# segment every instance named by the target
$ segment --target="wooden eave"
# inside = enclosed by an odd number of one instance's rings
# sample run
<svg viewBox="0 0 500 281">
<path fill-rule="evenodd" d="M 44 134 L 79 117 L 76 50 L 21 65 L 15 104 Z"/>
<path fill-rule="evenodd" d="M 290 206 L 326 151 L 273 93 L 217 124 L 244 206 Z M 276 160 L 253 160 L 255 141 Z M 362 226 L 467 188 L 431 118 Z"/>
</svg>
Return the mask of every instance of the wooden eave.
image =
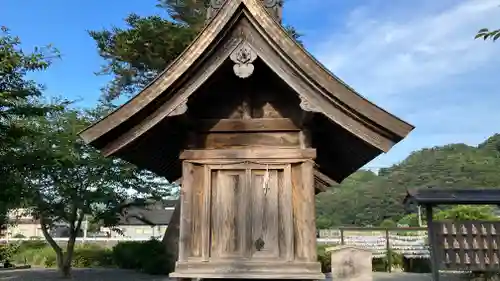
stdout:
<svg viewBox="0 0 500 281">
<path fill-rule="evenodd" d="M 116 137 L 109 143 L 100 148 L 105 155 L 113 155 L 165 118 L 172 115 L 184 104 L 189 97 L 207 78 L 189 83 L 190 86 L 182 88 L 191 75 L 186 74 L 195 71 L 201 63 L 210 63 L 207 58 L 216 50 L 216 46 L 224 39 L 226 33 L 244 16 L 247 20 L 265 41 L 267 48 L 272 48 L 282 61 L 278 61 L 259 52 L 259 56 L 274 70 L 284 66 L 295 71 L 301 80 L 294 89 L 299 90 L 300 85 L 307 85 L 302 90 L 308 89 L 313 91 L 306 93 L 308 101 L 321 113 L 354 135 L 383 152 L 387 152 L 392 146 L 406 136 L 414 127 L 383 110 L 364 98 L 331 73 L 289 36 L 280 24 L 276 22 L 261 5 L 258 0 L 234 0 L 225 2 L 222 8 L 186 50 L 163 72 L 135 97 L 107 116 L 80 133 L 85 142 L 92 144 L 143 111 L 152 104 L 161 102 L 162 104 L 154 113 L 142 118 L 140 122 Z M 220 60 L 212 61 L 207 71 L 212 73 L 224 62 Z M 284 77 L 286 73 L 278 73 L 289 84 L 298 77 Z M 229 42 L 229 48 L 235 48 L 240 42 L 236 39 Z"/>
</svg>

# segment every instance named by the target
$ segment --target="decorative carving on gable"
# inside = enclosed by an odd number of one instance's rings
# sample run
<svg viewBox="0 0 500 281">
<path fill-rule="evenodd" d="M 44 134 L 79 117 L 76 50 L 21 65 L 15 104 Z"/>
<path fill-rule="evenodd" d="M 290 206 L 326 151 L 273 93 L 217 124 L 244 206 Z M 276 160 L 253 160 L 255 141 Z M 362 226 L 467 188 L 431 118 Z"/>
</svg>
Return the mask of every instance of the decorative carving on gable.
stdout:
<svg viewBox="0 0 500 281">
<path fill-rule="evenodd" d="M 207 16 L 207 22 L 211 20 L 214 17 L 224 4 L 225 0 L 206 0 L 207 12 L 206 18 Z"/>
<path fill-rule="evenodd" d="M 233 67 L 234 72 L 238 77 L 242 78 L 246 78 L 250 76 L 254 70 L 254 65 L 252 64 L 257 58 L 257 54 L 250 46 L 247 42 L 243 42 L 231 53 L 230 58 L 235 64 Z"/>
<path fill-rule="evenodd" d="M 282 19 L 282 14 L 283 0 L 260 0 L 265 9 L 279 22 L 281 23 Z M 221 9 L 223 5 L 226 0 L 205 0 L 206 2 L 207 9 L 206 22 L 210 21 L 217 13 Z"/>
<path fill-rule="evenodd" d="M 282 15 L 283 0 L 262 0 L 262 2 L 267 11 L 279 22 L 281 23 Z"/>
</svg>

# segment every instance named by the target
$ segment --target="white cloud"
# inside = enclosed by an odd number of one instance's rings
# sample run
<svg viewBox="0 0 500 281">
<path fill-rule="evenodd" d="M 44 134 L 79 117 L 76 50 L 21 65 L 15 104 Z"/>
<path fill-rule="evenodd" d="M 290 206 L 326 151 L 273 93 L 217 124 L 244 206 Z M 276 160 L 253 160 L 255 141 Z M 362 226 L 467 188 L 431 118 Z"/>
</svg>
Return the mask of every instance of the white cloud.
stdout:
<svg viewBox="0 0 500 281">
<path fill-rule="evenodd" d="M 478 29 L 485 27 L 500 28 L 500 0 L 456 0 L 438 1 L 432 0 L 391 2 L 399 5 L 389 6 L 387 1 L 370 0 L 366 5 L 353 9 L 347 17 L 343 26 L 333 26 L 322 30 L 331 37 L 314 46 L 312 51 L 318 59 L 337 75 L 369 99 L 391 112 L 416 125 L 416 130 L 404 141 L 390 152 L 369 164 L 374 167 L 400 161 L 415 149 L 453 142 L 463 142 L 474 145 L 493 133 L 500 131 L 500 97 L 497 86 L 489 81 L 496 80 L 500 69 L 500 42 L 494 43 L 473 39 Z"/>
<path fill-rule="evenodd" d="M 489 61 L 495 55 L 499 54 L 499 45 L 472 39 L 479 28 L 500 26 L 500 9 L 498 0 L 467 0 L 438 13 L 423 15 L 414 10 L 420 9 L 418 1 L 408 2 L 407 11 L 398 11 L 407 15 L 399 15 L 397 21 L 391 17 L 391 11 L 381 11 L 367 6 L 354 10 L 346 23 L 347 30 L 342 34 L 335 33 L 330 40 L 318 48 L 318 58 L 333 71 L 366 94 L 387 97 L 412 89 L 437 83 L 449 76 L 471 71 Z M 421 15 L 416 18 L 413 14 Z"/>
</svg>

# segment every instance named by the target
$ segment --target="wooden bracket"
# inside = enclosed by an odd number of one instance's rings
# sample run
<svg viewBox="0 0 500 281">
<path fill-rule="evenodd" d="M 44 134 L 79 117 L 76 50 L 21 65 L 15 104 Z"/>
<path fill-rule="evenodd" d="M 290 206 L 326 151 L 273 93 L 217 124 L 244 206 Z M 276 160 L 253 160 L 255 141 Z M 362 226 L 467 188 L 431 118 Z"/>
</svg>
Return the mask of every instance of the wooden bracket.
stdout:
<svg viewBox="0 0 500 281">
<path fill-rule="evenodd" d="M 183 101 L 182 101 L 175 109 L 168 114 L 168 116 L 176 116 L 181 115 L 187 112 L 188 108 L 187 103 L 187 99 Z"/>
<path fill-rule="evenodd" d="M 317 106 L 313 104 L 303 95 L 299 95 L 300 101 L 300 108 L 305 111 L 308 112 L 313 112 L 322 113 L 322 109 L 321 111 Z"/>
</svg>

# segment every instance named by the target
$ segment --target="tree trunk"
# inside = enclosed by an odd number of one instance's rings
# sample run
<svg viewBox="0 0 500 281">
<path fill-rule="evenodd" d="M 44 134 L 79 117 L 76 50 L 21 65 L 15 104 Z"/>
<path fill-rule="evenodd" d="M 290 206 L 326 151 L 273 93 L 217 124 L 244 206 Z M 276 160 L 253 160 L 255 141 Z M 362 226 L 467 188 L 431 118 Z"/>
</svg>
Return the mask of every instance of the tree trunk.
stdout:
<svg viewBox="0 0 500 281">
<path fill-rule="evenodd" d="M 61 265 L 60 264 L 59 270 L 63 278 L 70 278 L 71 276 L 71 261 L 70 259 L 68 264 L 68 259 L 65 254 L 64 261 Z"/>
<path fill-rule="evenodd" d="M 180 200 L 177 200 L 175 208 L 170 221 L 163 237 L 162 242 L 165 246 L 168 253 L 177 259 L 178 255 L 178 242 L 179 238 L 180 218 Z"/>
<path fill-rule="evenodd" d="M 41 229 L 44 236 L 44 237 L 48 243 L 53 249 L 55 251 L 56 257 L 57 266 L 63 277 L 69 277 L 70 271 L 70 269 L 66 268 L 65 267 L 65 263 L 64 254 L 61 248 L 54 240 L 50 235 L 48 229 L 46 220 L 42 217 L 40 219 L 41 225 Z"/>
<path fill-rule="evenodd" d="M 59 269 L 63 277 L 67 278 L 71 276 L 71 270 L 72 266 L 71 266 L 73 258 L 74 250 L 77 236 L 81 227 L 82 222 L 84 217 L 83 211 L 78 212 L 78 217 L 75 217 L 76 221 L 76 226 L 74 220 L 70 224 L 70 236 L 67 243 L 66 252 L 64 256 L 64 261 Z M 73 213 L 76 215 L 76 211 Z"/>
</svg>

